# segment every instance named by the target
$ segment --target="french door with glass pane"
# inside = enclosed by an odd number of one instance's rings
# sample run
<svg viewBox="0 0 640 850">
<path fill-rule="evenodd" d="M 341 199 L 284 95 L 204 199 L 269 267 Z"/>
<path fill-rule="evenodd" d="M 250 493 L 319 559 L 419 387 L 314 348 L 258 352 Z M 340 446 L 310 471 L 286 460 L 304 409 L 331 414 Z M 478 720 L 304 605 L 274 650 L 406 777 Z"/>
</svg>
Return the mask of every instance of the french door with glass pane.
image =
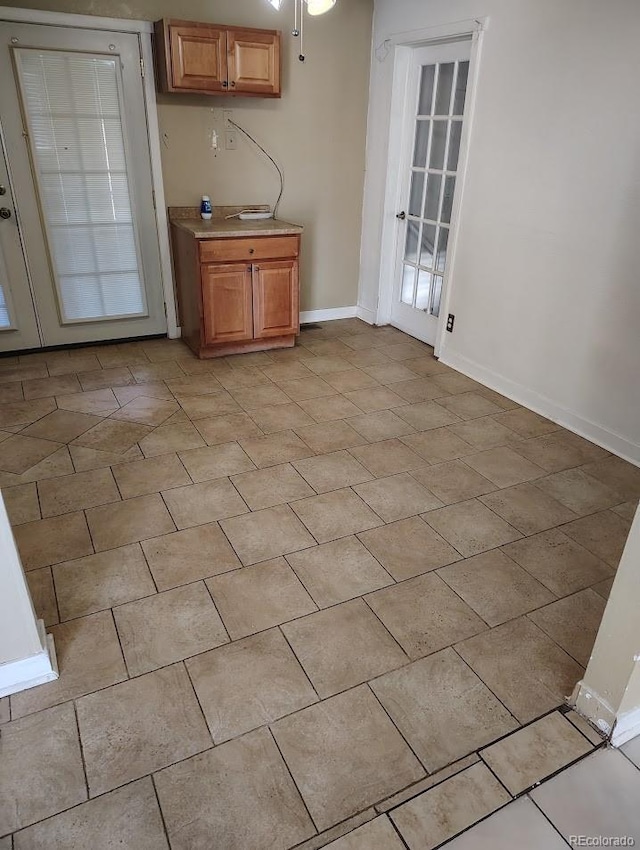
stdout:
<svg viewBox="0 0 640 850">
<path fill-rule="evenodd" d="M 0 350 L 104 340 L 155 334 L 166 331 L 161 272 L 138 35 L 23 24 L 1 23 L 0 30 L 0 112 L 6 159 L 13 187 L 9 219 L 0 219 L 0 243 L 5 263 L 2 291 L 11 323 L 4 332 L 0 310 Z M 20 237 L 30 281 L 21 272 L 14 241 Z M 33 341 L 34 314 L 39 328 L 39 342 Z"/>
<path fill-rule="evenodd" d="M 400 230 L 391 316 L 391 323 L 431 345 L 436 341 L 446 271 L 453 202 L 459 161 L 471 45 L 470 40 L 417 49 L 413 51 L 405 113 L 405 156 L 402 175 L 404 203 L 398 217 Z"/>
</svg>

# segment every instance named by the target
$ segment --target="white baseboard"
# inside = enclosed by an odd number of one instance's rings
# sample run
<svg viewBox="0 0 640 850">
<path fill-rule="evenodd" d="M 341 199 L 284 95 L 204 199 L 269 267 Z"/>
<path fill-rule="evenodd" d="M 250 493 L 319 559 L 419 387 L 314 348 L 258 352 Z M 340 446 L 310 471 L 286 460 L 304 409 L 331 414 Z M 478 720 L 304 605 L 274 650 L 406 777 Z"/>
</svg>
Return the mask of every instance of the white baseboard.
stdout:
<svg viewBox="0 0 640 850">
<path fill-rule="evenodd" d="M 307 324 L 311 323 L 356 317 L 357 313 L 357 309 L 354 305 L 350 307 L 343 307 L 306 311 L 300 313 L 300 320 L 301 324 Z"/>
<path fill-rule="evenodd" d="M 58 669 L 53 637 L 45 632 L 44 622 L 38 619 L 37 626 L 41 639 L 42 651 L 30 657 L 0 665 L 0 698 L 58 679 Z"/>
<path fill-rule="evenodd" d="M 611 738 L 612 745 L 616 747 L 620 747 L 628 741 L 640 735 L 640 708 L 636 708 L 618 718 L 615 724 Z"/>
<path fill-rule="evenodd" d="M 640 467 L 640 446 L 625 438 L 563 407 L 550 399 L 463 356 L 455 353 L 447 353 L 445 348 L 440 358 L 443 363 L 482 383 L 488 387 L 508 397 L 613 453 Z"/>
<path fill-rule="evenodd" d="M 577 712 L 589 721 L 608 737 L 616 721 L 615 713 L 611 706 L 581 681 L 576 684 L 569 702 Z"/>
<path fill-rule="evenodd" d="M 377 317 L 376 312 L 363 307 L 358 305 L 357 310 L 357 317 L 363 321 L 371 325 L 375 325 Z"/>
</svg>

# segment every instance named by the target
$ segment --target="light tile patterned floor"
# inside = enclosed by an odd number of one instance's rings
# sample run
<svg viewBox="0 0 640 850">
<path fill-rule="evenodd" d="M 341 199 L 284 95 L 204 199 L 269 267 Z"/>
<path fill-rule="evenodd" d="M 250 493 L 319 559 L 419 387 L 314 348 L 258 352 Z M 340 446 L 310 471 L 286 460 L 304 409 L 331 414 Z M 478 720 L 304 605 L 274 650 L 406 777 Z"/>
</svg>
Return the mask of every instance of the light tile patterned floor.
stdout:
<svg viewBox="0 0 640 850">
<path fill-rule="evenodd" d="M 0 482 L 38 613 L 56 637 L 61 679 L 1 701 L 0 848 L 20 850 L 75 846 L 186 850 L 211 845 L 226 850 L 317 848 L 334 841 L 336 850 L 379 847 L 433 848 L 501 807 L 493 818 L 511 818 L 506 802 L 591 749 L 599 739 L 590 728 L 556 711 L 582 674 L 640 492 L 640 470 L 436 361 L 431 349 L 395 330 L 345 319 L 304 330 L 295 349 L 198 362 L 180 341 L 154 340 L 0 359 Z M 516 803 L 545 841 L 545 827 L 528 799 Z"/>
</svg>

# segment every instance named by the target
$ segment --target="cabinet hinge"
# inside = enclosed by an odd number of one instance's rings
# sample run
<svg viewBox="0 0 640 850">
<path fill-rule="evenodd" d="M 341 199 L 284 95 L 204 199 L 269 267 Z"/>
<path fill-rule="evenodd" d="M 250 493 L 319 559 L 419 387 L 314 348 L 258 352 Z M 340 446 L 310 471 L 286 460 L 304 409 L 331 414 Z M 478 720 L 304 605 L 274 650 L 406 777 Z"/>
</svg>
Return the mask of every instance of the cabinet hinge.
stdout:
<svg viewBox="0 0 640 850">
<path fill-rule="evenodd" d="M 145 64 L 144 59 L 141 55 L 140 60 L 140 65 L 141 77 L 145 79 Z"/>
</svg>

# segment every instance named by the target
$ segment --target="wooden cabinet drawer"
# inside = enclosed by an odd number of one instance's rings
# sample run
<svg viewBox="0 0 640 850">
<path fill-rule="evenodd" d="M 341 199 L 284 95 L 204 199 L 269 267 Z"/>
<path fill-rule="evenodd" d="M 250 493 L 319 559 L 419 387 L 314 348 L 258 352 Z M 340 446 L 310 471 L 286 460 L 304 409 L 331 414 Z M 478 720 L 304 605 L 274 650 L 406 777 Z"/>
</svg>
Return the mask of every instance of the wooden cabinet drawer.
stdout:
<svg viewBox="0 0 640 850">
<path fill-rule="evenodd" d="M 200 263 L 240 262 L 244 261 L 251 262 L 264 259 L 271 260 L 283 258 L 290 259 L 297 258 L 299 254 L 299 236 L 286 236 L 275 237 L 207 239 L 200 241 Z"/>
</svg>

